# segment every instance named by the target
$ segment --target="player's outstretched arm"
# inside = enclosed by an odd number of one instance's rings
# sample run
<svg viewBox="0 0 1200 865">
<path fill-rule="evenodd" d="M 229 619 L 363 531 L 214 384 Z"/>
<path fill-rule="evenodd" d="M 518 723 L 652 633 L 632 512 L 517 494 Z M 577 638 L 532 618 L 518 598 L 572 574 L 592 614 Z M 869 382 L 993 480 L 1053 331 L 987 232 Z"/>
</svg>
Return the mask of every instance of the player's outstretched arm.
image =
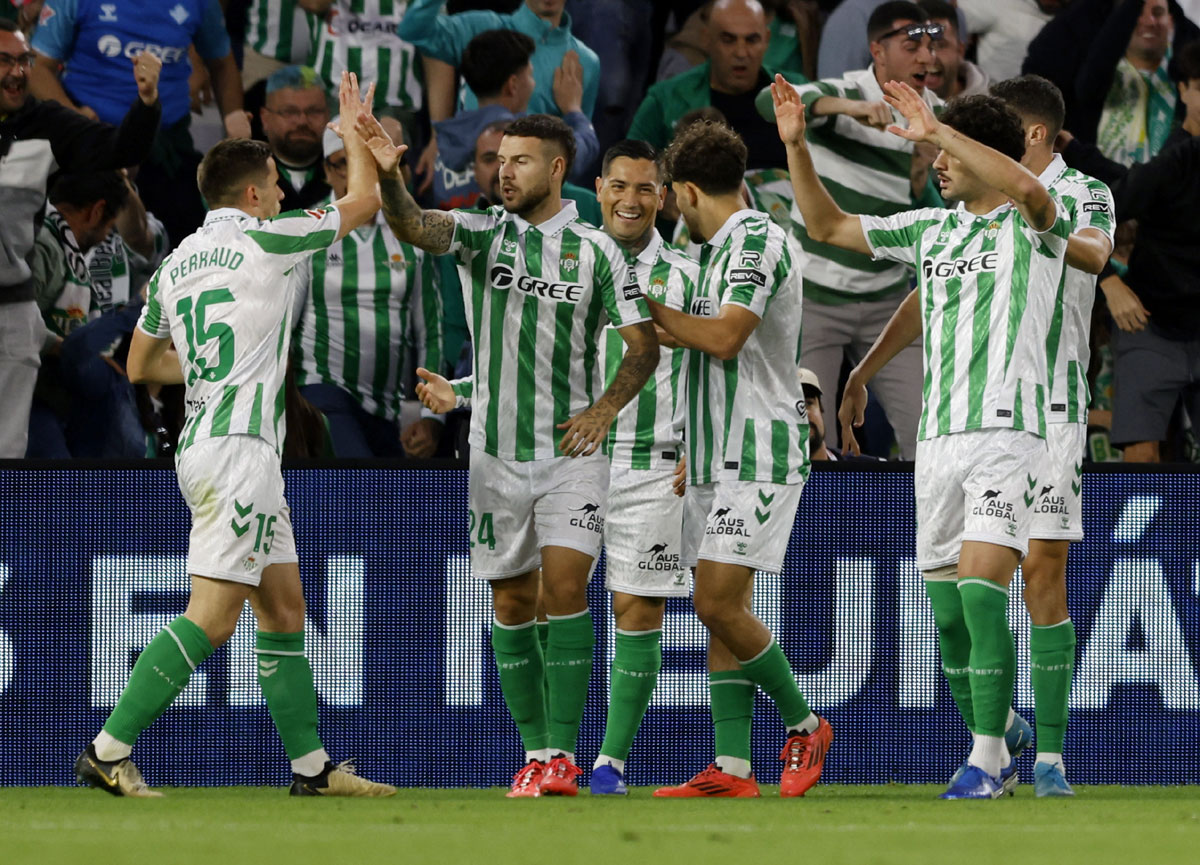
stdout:
<svg viewBox="0 0 1200 865">
<path fill-rule="evenodd" d="M 152 337 L 140 328 L 135 326 L 126 362 L 126 373 L 131 383 L 138 384 L 154 383 L 167 385 L 184 383 L 184 378 L 177 353 L 170 349 L 172 339 Z"/>
<path fill-rule="evenodd" d="M 780 75 L 776 75 L 776 80 L 770 85 L 778 130 L 787 152 L 789 172 L 799 208 L 804 218 L 806 230 L 814 240 L 869 255 L 871 251 L 864 235 L 859 217 L 843 212 L 823 186 L 815 170 L 805 139 L 804 107 L 793 86 Z"/>
<path fill-rule="evenodd" d="M 746 307 L 733 304 L 723 304 L 715 317 L 695 316 L 667 306 L 647 297 L 646 301 L 655 323 L 669 335 L 674 347 L 684 347 L 704 352 L 722 360 L 735 358 L 751 334 L 761 321 L 760 317 Z"/>
<path fill-rule="evenodd" d="M 626 350 L 612 382 L 601 397 L 589 408 L 557 426 L 566 431 L 558 446 L 561 452 L 569 456 L 585 456 L 595 452 L 604 441 L 619 411 L 638 394 L 654 371 L 660 359 L 659 344 L 653 323 L 643 320 L 617 329 L 626 344 Z"/>
<path fill-rule="evenodd" d="M 339 92 L 340 125 L 334 128 L 344 141 L 347 159 L 347 192 L 334 203 L 341 216 L 339 232 L 337 236 L 339 240 L 374 217 L 380 206 L 380 198 L 376 190 L 378 181 L 376 162 L 353 120 L 364 112 L 370 114 L 375 84 L 368 86 L 365 96 L 361 95 L 355 74 L 343 71 Z"/>
<path fill-rule="evenodd" d="M 866 385 L 889 361 L 922 334 L 919 291 L 914 288 L 900 305 L 863 359 L 851 372 L 847 380 L 838 415 L 842 431 L 842 442 L 854 455 L 860 455 L 861 451 L 853 432 L 853 428 L 862 426 L 867 399 Z"/>
<path fill-rule="evenodd" d="M 378 165 L 380 190 L 384 215 L 393 233 L 402 241 L 410 243 L 432 254 L 443 254 L 448 251 L 453 236 L 455 224 L 453 216 L 442 210 L 422 210 L 408 191 L 399 168 L 400 158 L 407 149 L 406 145 L 395 146 L 376 119 L 368 113 L 359 113 L 357 129 Z"/>
<path fill-rule="evenodd" d="M 887 131 L 912 141 L 927 141 L 955 157 L 987 184 L 1010 198 L 1028 224 L 1040 232 L 1053 227 L 1057 218 L 1057 209 L 1050 194 L 1035 175 L 1018 162 L 938 121 L 928 106 L 910 86 L 902 82 L 890 81 L 884 85 L 885 99 L 907 119 L 909 127 L 889 126 Z"/>
</svg>

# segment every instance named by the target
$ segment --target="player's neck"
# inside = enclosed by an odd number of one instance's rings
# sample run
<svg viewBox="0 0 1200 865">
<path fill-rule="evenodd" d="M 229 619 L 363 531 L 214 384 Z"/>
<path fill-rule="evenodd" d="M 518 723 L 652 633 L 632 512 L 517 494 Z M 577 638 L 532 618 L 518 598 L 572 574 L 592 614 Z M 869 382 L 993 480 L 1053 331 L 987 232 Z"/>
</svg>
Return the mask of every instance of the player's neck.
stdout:
<svg viewBox="0 0 1200 865">
<path fill-rule="evenodd" d="M 733 214 L 745 208 L 745 202 L 741 199 L 740 191 L 732 194 L 710 197 L 706 207 L 699 208 L 700 230 L 704 237 L 711 238 L 717 234 Z"/>
<path fill-rule="evenodd" d="M 549 195 L 539 203 L 536 207 L 525 213 L 519 214 L 527 222 L 536 227 L 557 215 L 562 210 L 562 202 L 561 187 L 556 190 L 553 186 Z"/>
<path fill-rule="evenodd" d="M 967 211 L 976 215 L 984 215 L 995 210 L 1009 202 L 1009 198 L 997 190 L 990 189 L 969 201 L 964 201 L 964 206 Z"/>
<path fill-rule="evenodd" d="M 1035 145 L 1027 149 L 1026 157 L 1023 161 L 1026 167 L 1034 174 L 1040 176 L 1050 165 L 1053 160 L 1054 153 L 1050 146 Z"/>
</svg>

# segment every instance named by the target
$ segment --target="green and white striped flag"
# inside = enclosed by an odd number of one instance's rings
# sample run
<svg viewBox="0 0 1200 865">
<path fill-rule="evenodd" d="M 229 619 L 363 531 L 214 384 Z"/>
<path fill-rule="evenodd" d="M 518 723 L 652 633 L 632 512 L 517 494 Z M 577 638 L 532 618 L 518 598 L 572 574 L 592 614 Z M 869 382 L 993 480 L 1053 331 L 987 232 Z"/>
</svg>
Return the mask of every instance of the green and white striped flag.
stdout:
<svg viewBox="0 0 1200 865">
<path fill-rule="evenodd" d="M 726 223 L 702 249 L 700 282 L 687 312 L 715 318 L 724 305 L 742 306 L 761 319 L 736 357 L 725 361 L 697 350 L 689 350 L 686 385 L 688 408 L 686 430 L 690 483 L 703 484 L 725 479 L 783 484 L 802 483 L 808 474 L 808 424 L 803 393 L 797 374 L 801 348 L 802 278 L 786 234 L 762 212 L 744 209 L 730 216 Z"/>
<path fill-rule="evenodd" d="M 333 244 L 340 226 L 340 214 L 334 206 L 303 211 L 290 211 L 263 222 L 233 208 L 222 208 L 209 212 L 202 227 L 184 240 L 161 264 L 151 281 L 138 326 L 153 338 L 173 338 L 185 377 L 185 417 L 178 453 L 202 440 L 230 435 L 258 436 L 281 453 L 284 434 L 285 374 L 291 334 L 290 318 L 293 302 L 288 273 L 312 254 Z"/>
<path fill-rule="evenodd" d="M 1097 281 L 1097 276 L 1068 266 L 1060 288 L 1047 342 L 1049 369 L 1051 381 L 1048 419 L 1050 423 L 1086 423 L 1090 398 L 1086 373 L 1090 360 L 1089 335 Z M 1115 229 L 1115 211 L 1111 191 L 1103 182 L 1068 167 L 1058 154 L 1039 178 L 1060 200 L 1072 226 L 1072 234 L 1091 227 L 1102 232 L 1112 241 Z"/>
<path fill-rule="evenodd" d="M 366 412 L 393 421 L 399 418 L 408 356 L 415 350 L 416 364 L 438 372 L 442 369 L 441 304 L 432 256 L 397 239 L 381 217 L 349 233 L 343 240 L 317 253 L 297 269 L 299 313 L 296 337 L 296 373 L 298 386 L 325 382 L 349 392 Z"/>
<path fill-rule="evenodd" d="M 637 469 L 656 469 L 674 465 L 678 460 L 682 446 L 686 402 L 683 393 L 685 349 L 662 347 L 659 365 L 637 396 L 623 407 L 611 429 L 606 446 L 612 463 Z M 666 245 L 658 232 L 654 230 L 651 242 L 636 258 L 628 259 L 630 279 L 639 285 L 644 294 L 674 309 L 685 310 L 689 308 L 699 276 L 699 266 L 696 261 Z M 616 327 L 605 328 L 602 346 L 606 388 L 611 385 L 626 351 L 626 344 Z"/>
<path fill-rule="evenodd" d="M 263 55 L 288 64 L 307 65 L 314 48 L 319 20 L 317 16 L 301 8 L 295 0 L 252 0 L 247 10 L 246 42 L 254 50 Z"/>
<path fill-rule="evenodd" d="M 860 216 L 865 237 L 875 256 L 917 267 L 924 336 L 923 410 L 918 432 L 918 440 L 980 428 L 1013 428 L 1045 436 L 1048 401 L 1047 340 L 1065 264 L 1066 243 L 1072 227 L 1060 206 L 1056 223 L 1043 233 L 1034 230 L 1011 204 L 981 216 L 970 213 L 961 205 L 955 210 L 924 208 L 886 217 Z"/>
<path fill-rule="evenodd" d="M 611 323 L 619 328 L 650 319 L 638 286 L 629 284 L 624 256 L 615 242 L 603 232 L 581 221 L 573 202 L 567 202 L 557 215 L 535 227 L 499 206 L 485 211 L 451 211 L 456 223 L 450 250 L 458 262 L 468 323 L 472 333 L 475 387 L 473 393 L 470 444 L 500 459 L 524 461 L 561 457 L 557 446 L 563 434 L 556 426 L 590 406 L 603 393 L 603 370 L 598 357 L 605 324 Z"/>
<path fill-rule="evenodd" d="M 405 0 L 335 0 L 319 29 L 312 64 L 331 93 L 336 93 L 343 69 L 355 73 L 364 88 L 375 82 L 374 108 L 379 109 L 388 106 L 419 110 L 424 102 L 418 56 L 414 47 L 397 36 L 397 30 L 408 4 Z"/>
</svg>

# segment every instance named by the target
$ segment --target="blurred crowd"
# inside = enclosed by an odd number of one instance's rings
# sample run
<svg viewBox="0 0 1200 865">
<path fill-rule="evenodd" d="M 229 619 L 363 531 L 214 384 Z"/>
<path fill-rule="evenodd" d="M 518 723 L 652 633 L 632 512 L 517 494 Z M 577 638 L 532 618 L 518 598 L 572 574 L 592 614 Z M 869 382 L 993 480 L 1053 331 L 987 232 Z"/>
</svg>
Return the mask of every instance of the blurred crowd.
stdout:
<svg viewBox="0 0 1200 865">
<path fill-rule="evenodd" d="M 1088 393 L 1089 455 L 1092 461 L 1200 461 L 1200 194 L 1194 157 L 1200 138 L 1200 0 L 796 0 L 0 0 L 0 389 L 0 458 L 137 458 L 174 453 L 183 414 L 182 387 L 131 386 L 123 362 L 149 280 L 172 247 L 199 226 L 206 210 L 194 177 L 202 151 L 224 136 L 266 140 L 278 164 L 285 209 L 318 207 L 346 190 L 346 160 L 339 138 L 326 130 L 343 69 L 374 85 L 374 105 L 395 141 L 408 145 L 406 177 L 426 207 L 484 207 L 498 201 L 497 150 L 506 125 L 527 112 L 560 115 L 574 131 L 577 153 L 565 191 L 588 221 L 601 224 L 594 184 L 603 151 L 625 137 L 665 147 L 682 124 L 720 119 L 741 133 L 749 152 L 744 198 L 790 232 L 804 262 L 803 366 L 809 400 L 835 416 L 840 386 L 914 283 L 911 271 L 826 247 L 810 239 L 794 205 L 785 156 L 764 89 L 777 72 L 800 86 L 814 115 L 809 134 L 818 171 L 843 208 L 882 215 L 941 203 L 931 152 L 875 140 L 894 117 L 882 98 L 883 81 L 906 80 L 934 106 L 1021 74 L 1040 74 L 1062 90 L 1067 124 L 1055 145 L 1069 164 L 1110 184 L 1121 225 L 1094 307 L 1090 364 L 1077 385 Z M 399 243 L 379 219 L 295 276 L 294 344 L 285 455 L 305 457 L 462 457 L 466 444 L 464 411 L 432 415 L 411 398 L 416 367 L 453 377 L 469 374 L 471 353 L 458 274 L 450 261 Z M 915 346 L 874 383 L 864 448 L 878 457 L 912 459 L 922 390 L 920 347 Z M 658 227 L 680 248 L 699 249 L 669 200 Z M 815 458 L 838 453 L 835 423 L 812 445 Z"/>
</svg>

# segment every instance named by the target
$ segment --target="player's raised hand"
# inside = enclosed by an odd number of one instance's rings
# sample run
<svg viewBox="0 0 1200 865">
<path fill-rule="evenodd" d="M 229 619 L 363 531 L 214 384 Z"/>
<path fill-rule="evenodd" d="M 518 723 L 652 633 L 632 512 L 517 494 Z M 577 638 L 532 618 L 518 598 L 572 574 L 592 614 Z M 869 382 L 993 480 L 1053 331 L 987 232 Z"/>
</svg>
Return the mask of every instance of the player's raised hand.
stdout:
<svg viewBox="0 0 1200 865">
<path fill-rule="evenodd" d="M 431 411 L 440 414 L 453 410 L 456 406 L 457 400 L 449 381 L 441 375 L 420 367 L 415 370 L 420 380 L 416 386 L 416 395 L 423 405 Z"/>
<path fill-rule="evenodd" d="M 687 461 L 686 454 L 681 454 L 673 474 L 672 482 L 674 494 L 678 497 L 683 497 L 686 492 Z"/>
<path fill-rule="evenodd" d="M 158 83 L 162 67 L 161 59 L 146 51 L 141 51 L 131 59 L 139 97 L 145 105 L 152 105 L 158 100 Z"/>
<path fill-rule="evenodd" d="M 566 422 L 559 424 L 557 428 L 567 430 L 559 444 L 560 451 L 565 455 L 573 457 L 590 455 L 596 451 L 606 439 L 616 414 L 598 404 L 594 404 L 584 411 L 570 418 Z"/>
<path fill-rule="evenodd" d="M 856 427 L 861 427 L 864 421 L 865 408 L 867 404 L 867 390 L 865 385 L 858 383 L 853 375 L 848 379 L 837 416 L 841 426 L 841 443 L 843 448 L 848 450 L 856 456 L 861 455 L 861 449 L 852 430 Z"/>
<path fill-rule="evenodd" d="M 904 128 L 893 124 L 887 127 L 887 131 L 911 141 L 933 141 L 935 136 L 941 125 L 929 107 L 907 83 L 894 81 L 890 81 L 884 84 L 885 98 L 886 102 L 902 114 L 908 122 L 908 127 Z"/>
<path fill-rule="evenodd" d="M 804 107 L 796 90 L 782 75 L 776 74 L 775 79 L 770 86 L 775 112 L 776 122 L 781 140 L 787 145 L 798 146 L 803 143 L 806 127 L 804 113 Z"/>
<path fill-rule="evenodd" d="M 355 123 L 355 129 L 372 154 L 382 175 L 393 175 L 397 173 L 400 159 L 408 148 L 406 144 L 396 146 L 377 119 L 370 113 L 360 112 Z"/>
</svg>

